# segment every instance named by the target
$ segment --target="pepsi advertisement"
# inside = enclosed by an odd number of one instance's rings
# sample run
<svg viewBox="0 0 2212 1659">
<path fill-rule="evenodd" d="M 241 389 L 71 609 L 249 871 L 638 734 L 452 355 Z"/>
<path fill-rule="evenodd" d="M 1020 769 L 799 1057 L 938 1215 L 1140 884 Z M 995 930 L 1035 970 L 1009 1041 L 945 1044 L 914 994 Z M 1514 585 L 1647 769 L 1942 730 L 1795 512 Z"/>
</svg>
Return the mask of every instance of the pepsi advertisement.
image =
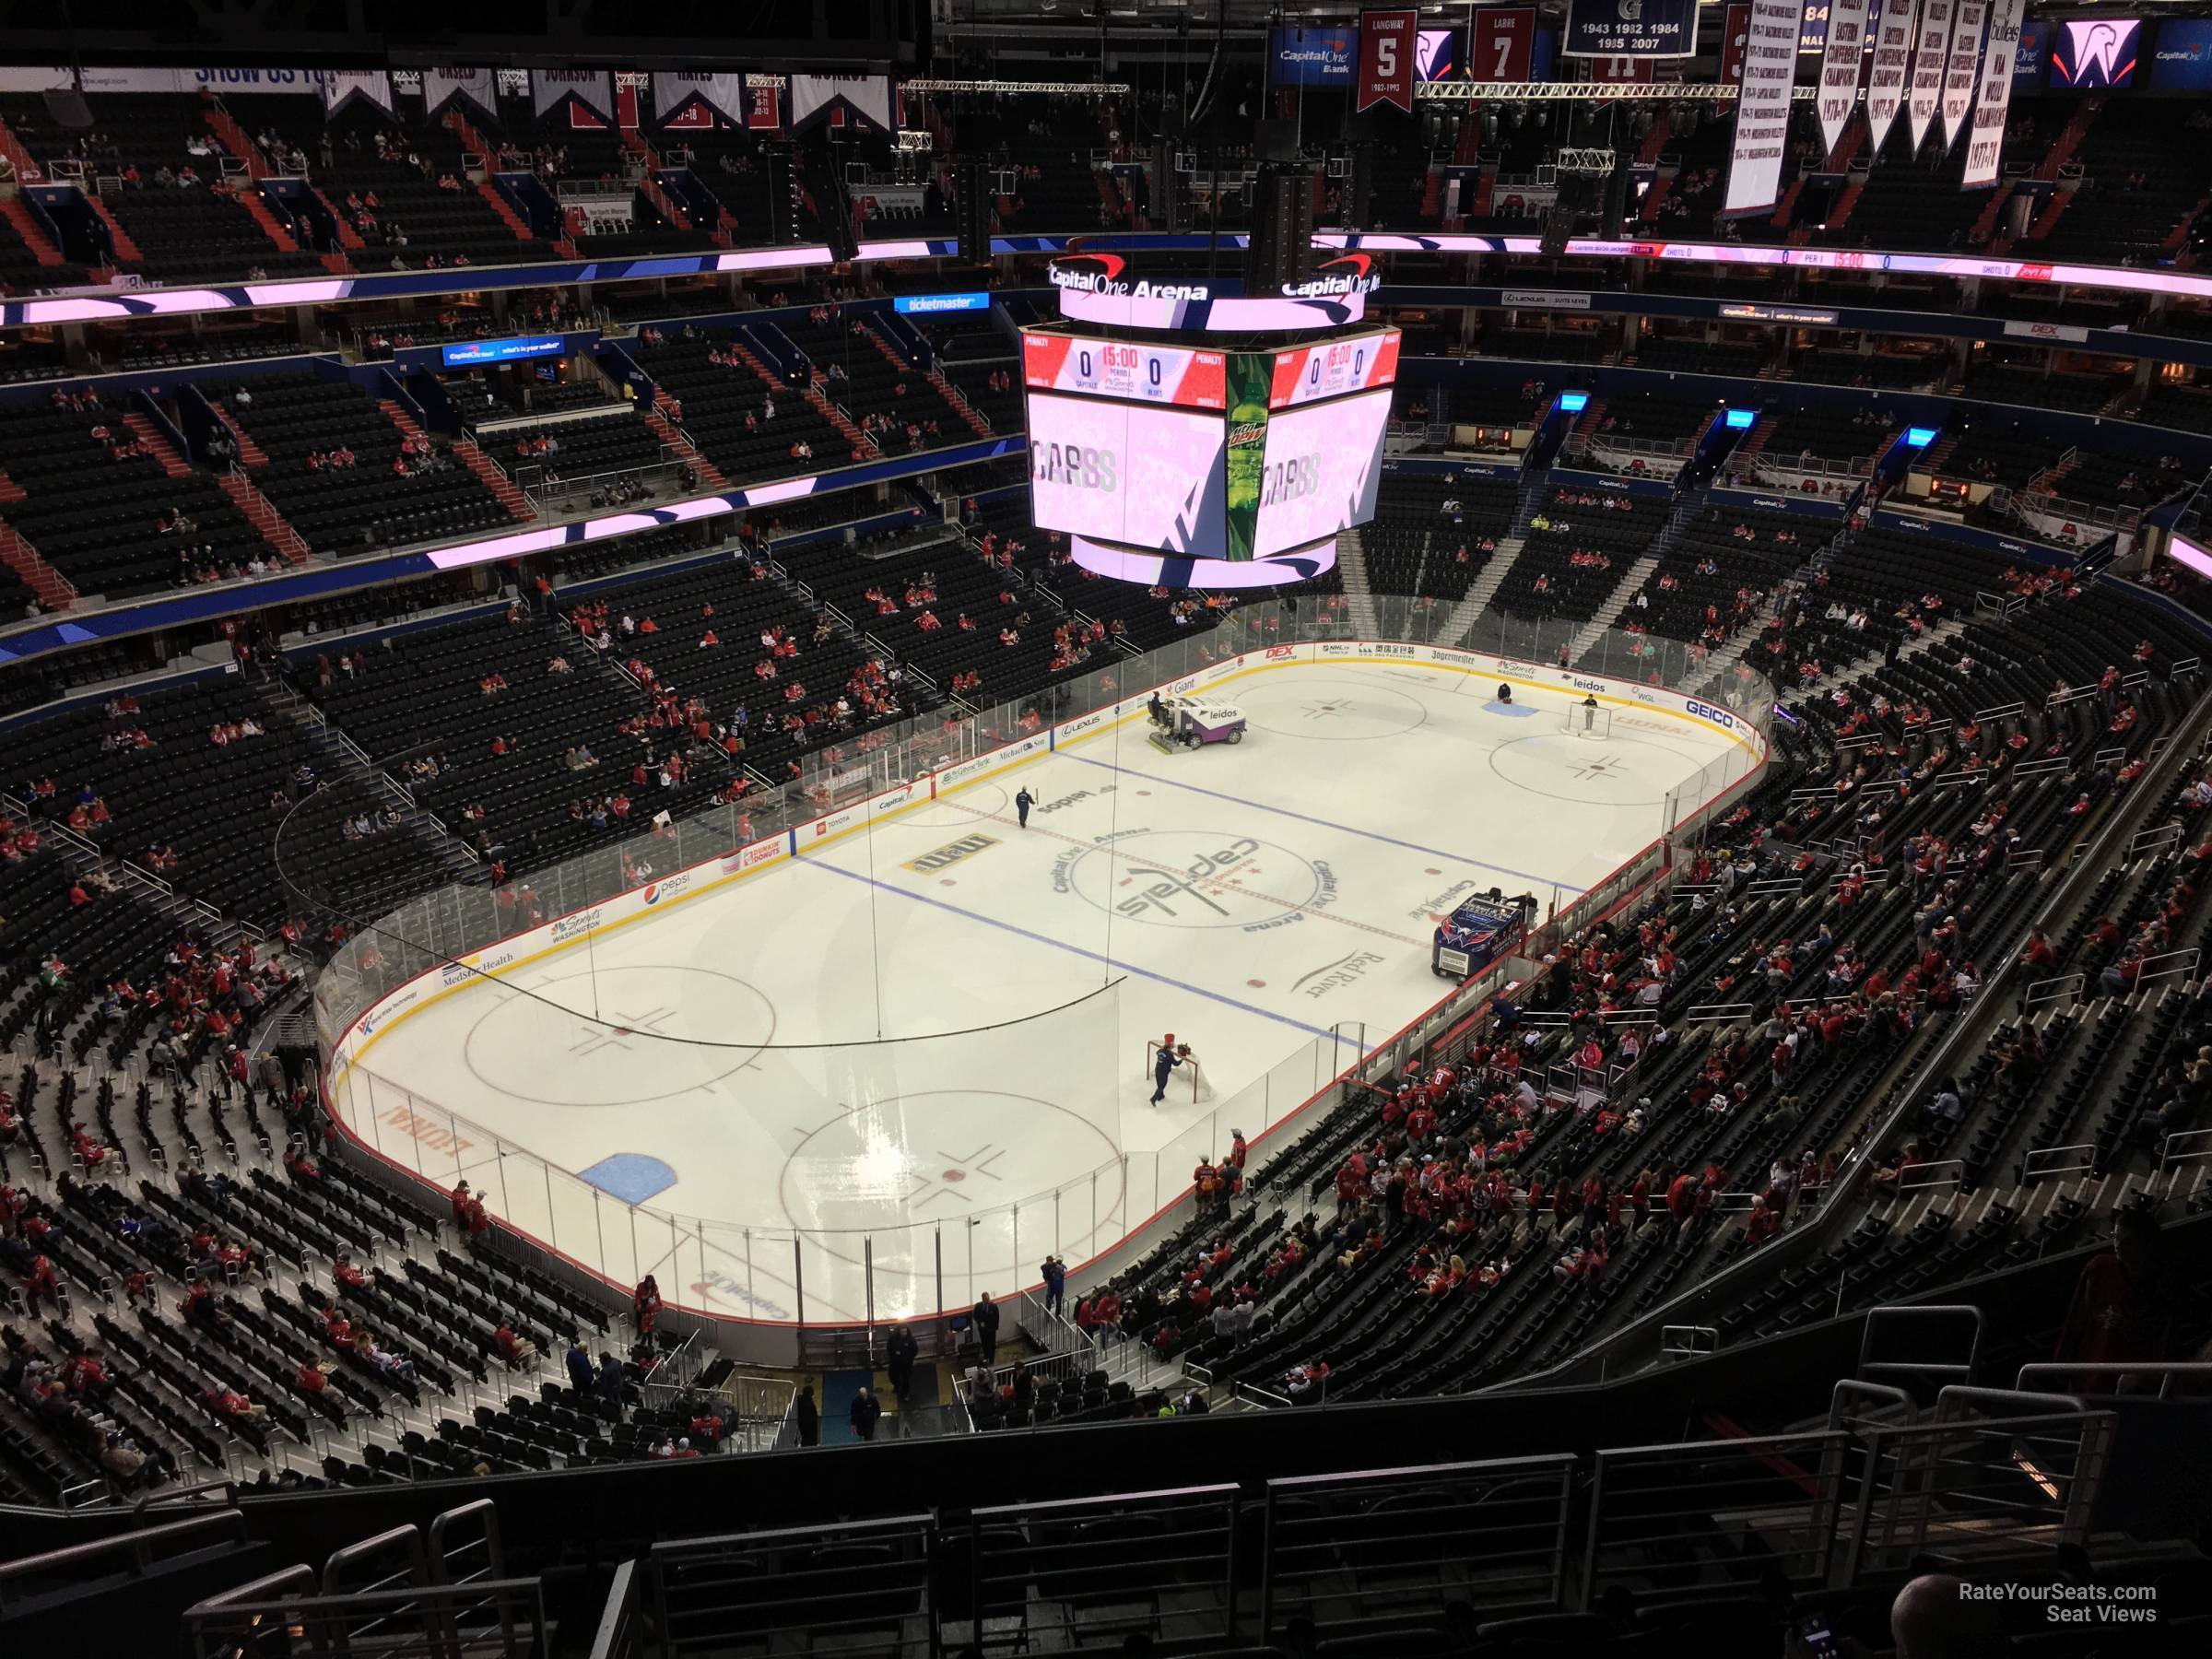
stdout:
<svg viewBox="0 0 2212 1659">
<path fill-rule="evenodd" d="M 1270 33 L 1270 82 L 1277 87 L 1350 88 L 1354 83 L 1359 35 L 1355 24 L 1304 28 L 1277 27 Z"/>
<path fill-rule="evenodd" d="M 2212 19 L 2177 18 L 2159 24 L 2151 61 L 2149 85 L 2153 90 L 2199 91 L 2212 89 Z"/>
</svg>

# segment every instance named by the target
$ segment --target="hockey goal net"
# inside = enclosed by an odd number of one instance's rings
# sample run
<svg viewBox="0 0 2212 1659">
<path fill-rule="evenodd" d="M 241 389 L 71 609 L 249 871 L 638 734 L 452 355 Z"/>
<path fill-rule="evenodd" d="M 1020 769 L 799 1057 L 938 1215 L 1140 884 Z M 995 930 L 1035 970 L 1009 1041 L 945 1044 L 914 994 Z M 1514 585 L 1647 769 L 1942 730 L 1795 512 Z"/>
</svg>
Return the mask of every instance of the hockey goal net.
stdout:
<svg viewBox="0 0 2212 1659">
<path fill-rule="evenodd" d="M 1568 735 L 1599 740 L 1609 738 L 1613 711 L 1604 704 L 1592 705 L 1578 701 L 1568 705 L 1563 721 L 1563 729 Z"/>
<path fill-rule="evenodd" d="M 1205 1070 L 1194 1056 L 1184 1057 L 1171 1072 L 1165 1086 L 1165 1099 L 1170 1101 L 1186 1103 L 1211 1100 L 1215 1096 Z M 1158 1039 L 1146 1041 L 1141 1077 L 1147 1088 L 1147 1099 L 1156 1083 L 1156 1069 L 1161 1044 Z"/>
</svg>

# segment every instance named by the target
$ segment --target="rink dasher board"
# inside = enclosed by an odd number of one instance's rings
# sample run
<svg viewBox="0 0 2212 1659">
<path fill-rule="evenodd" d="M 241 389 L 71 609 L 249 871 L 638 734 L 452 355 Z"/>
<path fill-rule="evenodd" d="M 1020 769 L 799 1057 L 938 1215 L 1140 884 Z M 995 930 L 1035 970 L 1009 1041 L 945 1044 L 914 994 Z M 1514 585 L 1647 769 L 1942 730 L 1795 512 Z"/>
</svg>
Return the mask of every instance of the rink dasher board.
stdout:
<svg viewBox="0 0 2212 1659">
<path fill-rule="evenodd" d="M 1421 667 L 1645 711 L 1722 735 L 1751 755 L 1755 772 L 1768 755 L 1764 736 L 1754 724 L 1729 711 L 1666 688 L 1452 647 L 1356 641 L 1312 641 L 1261 647 L 1129 696 L 965 761 L 915 778 L 867 799 L 506 938 L 418 975 L 359 1016 L 333 1048 L 326 1087 L 335 1104 L 349 1068 L 385 1033 L 411 1015 L 488 979 L 495 979 L 800 856 L 1069 746 L 1097 738 L 1132 721 L 1145 719 L 1153 692 L 1179 696 L 1245 677 L 1304 665 Z"/>
</svg>

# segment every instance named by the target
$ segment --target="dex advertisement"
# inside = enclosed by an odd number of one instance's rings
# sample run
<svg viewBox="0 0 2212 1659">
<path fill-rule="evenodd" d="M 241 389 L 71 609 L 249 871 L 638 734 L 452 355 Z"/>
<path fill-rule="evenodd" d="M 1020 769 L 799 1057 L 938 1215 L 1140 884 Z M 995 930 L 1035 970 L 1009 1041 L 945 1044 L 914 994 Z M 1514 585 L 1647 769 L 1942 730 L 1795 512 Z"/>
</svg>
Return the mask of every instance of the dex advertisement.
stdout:
<svg viewBox="0 0 2212 1659">
<path fill-rule="evenodd" d="M 1213 556 L 1224 543 L 1223 423 L 1220 415 L 1034 394 L 1028 398 L 1032 516 L 1038 527 L 1178 554 Z"/>
<path fill-rule="evenodd" d="M 1269 415 L 1266 424 L 1257 500 L 1255 554 L 1262 559 L 1322 539 L 1373 517 L 1391 398 L 1389 390 L 1380 390 Z"/>
</svg>

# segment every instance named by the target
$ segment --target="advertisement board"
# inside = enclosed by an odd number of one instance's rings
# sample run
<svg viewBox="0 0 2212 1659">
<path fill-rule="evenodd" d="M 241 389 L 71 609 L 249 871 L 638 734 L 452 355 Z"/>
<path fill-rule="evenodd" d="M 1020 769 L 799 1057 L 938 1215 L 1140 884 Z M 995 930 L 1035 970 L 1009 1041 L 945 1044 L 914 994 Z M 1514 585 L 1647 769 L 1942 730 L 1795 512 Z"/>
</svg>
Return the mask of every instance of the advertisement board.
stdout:
<svg viewBox="0 0 2212 1659">
<path fill-rule="evenodd" d="M 2056 28 L 2050 18 L 2021 20 L 2013 63 L 2013 84 L 2016 90 L 2024 92 L 2041 86 L 2045 65 Z M 2165 43 L 2161 30 L 2160 46 Z"/>
<path fill-rule="evenodd" d="M 1032 517 L 1038 527 L 1182 555 L 1213 556 L 1222 547 L 1225 532 L 1223 422 L 1220 415 L 1032 392 L 1028 399 Z"/>
<path fill-rule="evenodd" d="M 465 367 L 524 359 L 561 357 L 564 351 L 564 340 L 559 335 L 493 340 L 471 340 L 446 345 L 441 348 L 441 366 L 449 368 Z"/>
<path fill-rule="evenodd" d="M 1341 25 L 1304 28 L 1278 26 L 1271 29 L 1269 39 L 1269 77 L 1273 86 L 1349 88 L 1353 84 L 1359 49 L 1359 30 L 1355 25 Z"/>
<path fill-rule="evenodd" d="M 2205 90 L 2212 88 L 2212 18 L 2176 18 L 2159 23 L 2151 61 L 2149 85 L 2155 90 Z M 2027 28 L 2048 29 L 2048 25 L 2023 26 L 2022 51 L 2026 48 Z"/>
</svg>

